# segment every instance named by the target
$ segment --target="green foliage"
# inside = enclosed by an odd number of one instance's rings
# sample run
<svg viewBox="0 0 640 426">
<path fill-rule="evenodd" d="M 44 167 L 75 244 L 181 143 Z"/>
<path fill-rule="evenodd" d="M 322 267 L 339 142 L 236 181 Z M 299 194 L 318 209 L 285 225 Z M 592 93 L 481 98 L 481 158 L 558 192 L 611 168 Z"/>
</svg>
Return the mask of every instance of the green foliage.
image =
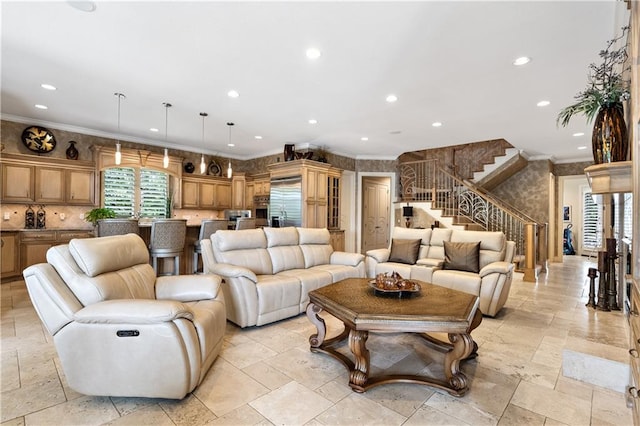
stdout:
<svg viewBox="0 0 640 426">
<path fill-rule="evenodd" d="M 589 67 L 588 84 L 586 89 L 575 96 L 576 102 L 560 111 L 556 121 L 558 125 L 567 126 L 572 116 L 579 113 L 585 115 L 588 123 L 592 121 L 601 107 L 623 102 L 621 101 L 629 98 L 629 81 L 623 78 L 624 73 L 630 68 L 623 68 L 628 56 L 626 43 L 617 50 L 612 50 L 612 46 L 624 37 L 630 27 L 622 27 L 622 36 L 609 40 L 605 50 L 600 51 L 599 56 L 603 59 L 601 64 L 592 63 Z"/>
<path fill-rule="evenodd" d="M 101 219 L 113 218 L 117 217 L 115 211 L 109 208 L 95 208 L 85 214 L 85 219 L 87 222 L 91 222 L 94 226 L 97 225 L 97 221 Z"/>
</svg>

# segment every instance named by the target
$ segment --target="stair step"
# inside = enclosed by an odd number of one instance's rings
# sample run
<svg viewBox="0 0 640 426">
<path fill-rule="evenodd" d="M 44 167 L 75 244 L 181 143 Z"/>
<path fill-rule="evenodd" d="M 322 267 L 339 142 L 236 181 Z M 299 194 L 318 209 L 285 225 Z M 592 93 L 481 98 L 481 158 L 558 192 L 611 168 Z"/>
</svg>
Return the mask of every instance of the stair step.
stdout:
<svg viewBox="0 0 640 426">
<path fill-rule="evenodd" d="M 491 190 L 525 167 L 529 162 L 518 152 L 517 154 L 505 159 L 502 161 L 497 161 L 494 165 L 488 166 L 483 174 L 474 175 L 474 181 L 477 185 L 482 187 L 486 190 Z"/>
</svg>

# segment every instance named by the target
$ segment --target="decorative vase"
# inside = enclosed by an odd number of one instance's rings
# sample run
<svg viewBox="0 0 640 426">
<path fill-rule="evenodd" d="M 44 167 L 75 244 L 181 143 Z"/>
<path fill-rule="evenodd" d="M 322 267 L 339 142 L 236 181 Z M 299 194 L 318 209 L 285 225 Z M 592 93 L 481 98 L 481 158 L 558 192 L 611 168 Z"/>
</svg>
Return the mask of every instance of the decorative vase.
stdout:
<svg viewBox="0 0 640 426">
<path fill-rule="evenodd" d="M 190 173 L 190 174 L 194 172 L 195 168 L 195 167 L 192 162 L 188 162 L 184 165 L 184 169 L 186 173 Z"/>
<path fill-rule="evenodd" d="M 75 149 L 75 141 L 69 141 L 69 146 L 66 151 L 66 158 L 72 160 L 77 160 L 78 158 L 79 153 L 77 149 L 76 147 Z"/>
<path fill-rule="evenodd" d="M 597 115 L 594 124 L 592 136 L 592 147 L 595 164 L 599 164 L 622 161 L 627 161 L 628 145 L 627 130 L 624 120 L 623 107 L 621 103 L 615 103 L 602 106 Z"/>
<path fill-rule="evenodd" d="M 284 147 L 284 161 L 292 161 L 296 159 L 295 146 L 295 144 L 285 144 Z"/>
</svg>

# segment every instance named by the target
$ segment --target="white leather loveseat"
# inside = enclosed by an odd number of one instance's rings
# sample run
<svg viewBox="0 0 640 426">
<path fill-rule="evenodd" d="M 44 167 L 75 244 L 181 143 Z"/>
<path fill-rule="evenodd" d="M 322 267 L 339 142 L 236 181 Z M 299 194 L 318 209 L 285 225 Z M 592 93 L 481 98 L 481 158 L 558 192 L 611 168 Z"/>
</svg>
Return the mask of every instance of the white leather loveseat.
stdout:
<svg viewBox="0 0 640 426">
<path fill-rule="evenodd" d="M 135 234 L 71 240 L 69 244 L 53 247 L 47 251 L 47 263 L 30 266 L 23 273 L 31 300 L 40 318 L 53 338 L 69 386 L 78 392 L 89 395 L 143 397 L 181 399 L 201 382 L 220 351 L 226 326 L 225 307 L 219 277 L 212 275 L 192 275 L 157 277 L 149 262 L 149 252 L 143 240 Z"/>
<path fill-rule="evenodd" d="M 494 317 L 504 305 L 508 297 L 514 267 L 512 262 L 515 251 L 515 243 L 506 239 L 505 235 L 501 232 L 454 230 L 446 228 L 421 229 L 394 227 L 392 239 L 404 243 L 410 241 L 421 240 L 415 257 L 407 259 L 392 253 L 392 248 L 371 250 L 366 253 L 367 276 L 372 278 L 381 273 L 397 272 L 404 278 L 416 279 L 477 295 L 480 297 L 480 310 L 485 315 Z M 457 262 L 453 258 L 446 259 L 445 241 L 450 252 L 455 252 L 456 245 L 450 243 L 462 243 L 467 245 L 475 243 L 479 243 L 475 260 L 477 266 L 470 268 Z"/>
<path fill-rule="evenodd" d="M 259 326 L 303 313 L 309 301 L 308 292 L 346 278 L 365 277 L 364 255 L 360 254 L 333 251 L 330 241 L 330 235 L 327 229 L 286 227 L 228 231 L 218 231 L 211 235 L 210 239 L 201 241 L 205 273 L 213 273 L 222 276 L 228 319 L 241 327 Z"/>
</svg>

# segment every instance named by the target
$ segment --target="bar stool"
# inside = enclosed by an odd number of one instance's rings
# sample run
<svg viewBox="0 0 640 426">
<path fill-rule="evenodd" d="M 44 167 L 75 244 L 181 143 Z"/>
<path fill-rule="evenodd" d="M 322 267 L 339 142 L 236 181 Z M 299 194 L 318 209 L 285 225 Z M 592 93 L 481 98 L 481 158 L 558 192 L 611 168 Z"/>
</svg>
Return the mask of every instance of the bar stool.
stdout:
<svg viewBox="0 0 640 426">
<path fill-rule="evenodd" d="M 255 229 L 256 227 L 256 220 L 252 218 L 238 218 L 236 224 L 236 230 L 247 229 Z"/>
<path fill-rule="evenodd" d="M 122 235 L 130 233 L 139 234 L 139 225 L 137 219 L 114 219 L 99 219 L 97 222 L 97 237 L 118 235 Z"/>
<path fill-rule="evenodd" d="M 210 238 L 210 236 L 218 230 L 226 230 L 228 227 L 228 220 L 202 220 L 198 240 L 194 244 L 193 267 L 193 272 L 194 274 L 198 273 L 199 259 L 202 253 L 200 241 L 206 239 Z"/>
<path fill-rule="evenodd" d="M 150 254 L 152 258 L 152 267 L 158 276 L 158 258 L 166 258 L 170 257 L 174 258 L 174 267 L 172 275 L 179 275 L 180 271 L 179 264 L 181 255 L 184 249 L 186 233 L 186 219 L 159 219 L 153 221 L 151 225 L 150 246 Z"/>
</svg>

